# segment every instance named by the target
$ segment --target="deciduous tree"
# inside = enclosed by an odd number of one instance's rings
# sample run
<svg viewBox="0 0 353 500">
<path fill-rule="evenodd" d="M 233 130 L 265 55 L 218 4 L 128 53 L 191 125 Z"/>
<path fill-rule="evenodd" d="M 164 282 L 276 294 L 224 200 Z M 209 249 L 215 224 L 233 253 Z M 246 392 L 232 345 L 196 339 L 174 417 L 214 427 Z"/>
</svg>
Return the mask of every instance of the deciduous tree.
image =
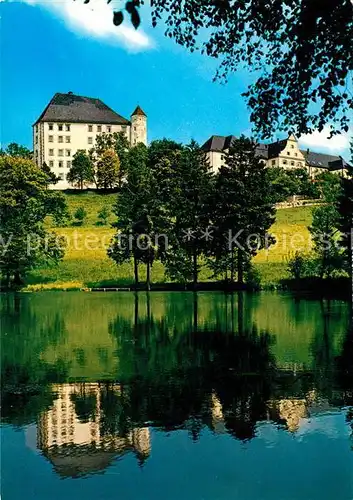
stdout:
<svg viewBox="0 0 353 500">
<path fill-rule="evenodd" d="M 67 181 L 72 184 L 78 186 L 82 190 L 85 185 L 95 183 L 94 168 L 93 163 L 87 154 L 85 150 L 78 150 L 74 155 L 70 169 L 67 175 Z"/>
<path fill-rule="evenodd" d="M 10 143 L 5 149 L 1 149 L 0 151 L 0 155 L 2 156 L 6 155 L 14 157 L 17 157 L 29 159 L 33 159 L 33 152 L 26 147 L 18 144 L 16 143 Z"/>
<path fill-rule="evenodd" d="M 108 149 L 103 151 L 96 164 L 96 177 L 97 187 L 100 189 L 105 189 L 105 190 L 114 188 L 119 185 L 120 175 L 120 164 L 119 157 L 113 149 Z"/>
<path fill-rule="evenodd" d="M 220 65 L 216 78 L 226 79 L 229 74 L 239 70 L 239 66 L 244 66 L 255 72 L 257 78 L 244 95 L 251 110 L 251 120 L 260 136 L 271 137 L 276 130 L 292 131 L 299 135 L 317 129 L 321 131 L 326 124 L 333 124 L 338 132 L 347 131 L 353 104 L 351 89 L 351 74 L 353 67 L 353 4 L 351 0 L 221 0 L 216 2 L 207 0 L 152 0 L 152 26 L 164 23 L 166 27 L 166 35 L 192 51 L 197 50 L 219 60 Z M 115 11 L 112 19 L 115 25 L 122 24 L 125 14 L 137 29 L 140 23 L 138 7 L 144 2 L 140 0 L 126 1 L 125 9 Z"/>
<path fill-rule="evenodd" d="M 18 157 L 4 156 L 0 158 L 0 273 L 6 286 L 15 285 L 21 285 L 28 271 L 48 261 L 57 262 L 64 256 L 63 241 L 54 233 L 47 231 L 44 224 L 45 218 L 49 215 L 55 215 L 61 210 L 66 209 L 66 205 L 61 194 L 47 189 L 51 179 L 30 160 Z"/>
<path fill-rule="evenodd" d="M 325 203 L 324 205 L 314 208 L 313 213 L 313 219 L 312 224 L 309 228 L 313 242 L 315 255 L 318 259 L 319 269 L 319 274 L 320 278 L 329 278 L 335 270 L 342 268 L 342 253 L 339 244 L 339 236 L 337 228 L 339 224 L 339 213 L 334 203 Z"/>
</svg>

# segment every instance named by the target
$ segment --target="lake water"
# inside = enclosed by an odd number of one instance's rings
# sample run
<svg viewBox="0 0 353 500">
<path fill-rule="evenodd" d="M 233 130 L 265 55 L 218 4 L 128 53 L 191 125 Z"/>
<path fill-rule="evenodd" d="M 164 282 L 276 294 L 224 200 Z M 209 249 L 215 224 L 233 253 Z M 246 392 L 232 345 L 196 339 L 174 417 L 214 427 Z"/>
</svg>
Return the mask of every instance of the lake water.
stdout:
<svg viewBox="0 0 353 500">
<path fill-rule="evenodd" d="M 261 500 L 353 500 L 353 339 L 349 329 L 349 308 L 346 302 L 296 298 L 290 294 L 154 293 L 149 294 L 113 293 L 49 292 L 1 296 L 2 442 L 2 500 L 23 499 L 215 500 L 220 499 Z"/>
</svg>

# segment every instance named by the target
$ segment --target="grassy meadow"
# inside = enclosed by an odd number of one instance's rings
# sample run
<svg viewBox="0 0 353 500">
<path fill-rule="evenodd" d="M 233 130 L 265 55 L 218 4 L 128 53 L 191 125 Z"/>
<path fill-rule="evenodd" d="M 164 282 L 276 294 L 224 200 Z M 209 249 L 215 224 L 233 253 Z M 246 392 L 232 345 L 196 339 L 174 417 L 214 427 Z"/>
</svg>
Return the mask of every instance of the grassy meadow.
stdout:
<svg viewBox="0 0 353 500">
<path fill-rule="evenodd" d="M 53 289 L 70 289 L 90 287 L 119 286 L 127 285 L 133 283 L 133 266 L 131 262 L 118 266 L 106 256 L 106 249 L 114 232 L 110 225 L 114 220 L 114 215 L 110 213 L 108 225 L 104 226 L 98 224 L 98 212 L 105 206 L 111 211 L 116 199 L 116 194 L 98 194 L 94 192 L 65 194 L 71 216 L 80 205 L 86 209 L 87 217 L 82 226 L 73 226 L 61 228 L 53 228 L 57 233 L 65 237 L 68 244 L 64 260 L 60 264 L 39 268 L 28 275 L 26 290 Z M 271 229 L 271 233 L 276 237 L 276 244 L 271 246 L 269 250 L 262 250 L 254 259 L 254 263 L 260 272 L 263 285 L 275 284 L 280 280 L 287 277 L 287 263 L 297 250 L 310 251 L 310 234 L 308 230 L 312 217 L 312 207 L 295 207 L 295 208 L 278 209 L 275 223 Z M 157 282 L 165 282 L 163 264 L 156 262 L 152 269 L 152 281 Z M 209 279 L 211 272 L 206 268 L 202 268 L 200 275 L 200 281 L 205 281 Z M 145 266 L 140 265 L 140 280 L 145 279 Z"/>
</svg>

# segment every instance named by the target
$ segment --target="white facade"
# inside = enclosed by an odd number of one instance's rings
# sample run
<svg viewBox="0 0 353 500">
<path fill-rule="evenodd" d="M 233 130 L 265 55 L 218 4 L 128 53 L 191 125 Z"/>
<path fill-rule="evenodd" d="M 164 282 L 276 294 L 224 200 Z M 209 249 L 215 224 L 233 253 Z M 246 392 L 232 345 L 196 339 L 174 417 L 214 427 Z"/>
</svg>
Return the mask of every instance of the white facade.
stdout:
<svg viewBox="0 0 353 500">
<path fill-rule="evenodd" d="M 122 125 L 107 125 L 75 123 L 66 123 L 40 122 L 33 126 L 34 159 L 39 166 L 43 166 L 44 162 L 48 165 L 54 174 L 61 179 L 55 186 L 56 189 L 67 189 L 73 187 L 66 181 L 66 177 L 70 169 L 73 157 L 78 150 L 84 150 L 87 152 L 94 147 L 97 134 L 105 133 L 124 132 L 130 141 L 130 126 Z"/>
<path fill-rule="evenodd" d="M 268 167 L 280 167 L 286 169 L 303 168 L 307 167 L 306 160 L 299 148 L 298 142 L 294 135 L 291 135 L 287 140 L 282 150 L 275 156 L 268 159 L 264 159 Z M 224 159 L 225 153 L 228 153 L 229 149 L 226 149 L 222 151 L 210 150 L 212 151 L 206 151 L 206 155 L 213 170 L 216 174 L 224 163 Z"/>
<path fill-rule="evenodd" d="M 111 134 L 121 132 L 125 133 L 129 143 L 133 146 L 141 142 L 147 145 L 147 117 L 140 107 L 138 106 L 132 115 L 130 121 L 120 117 L 123 124 L 111 123 L 84 122 L 79 115 L 76 120 L 70 121 L 64 120 L 60 122 L 60 114 L 52 121 L 46 118 L 46 110 L 43 112 L 43 116 L 33 125 L 33 142 L 34 160 L 38 166 L 42 167 L 44 163 L 48 166 L 55 175 L 60 178 L 59 182 L 55 185 L 55 189 L 68 189 L 73 187 L 67 181 L 67 175 L 70 169 L 73 158 L 75 154 L 78 150 L 84 150 L 87 152 L 94 147 L 96 141 L 96 137 L 101 134 Z M 114 113 L 111 109 L 110 112 Z"/>
<path fill-rule="evenodd" d="M 130 141 L 132 146 L 137 145 L 135 144 L 142 143 L 147 145 L 147 135 L 146 116 L 141 114 L 135 114 L 131 116 L 131 137 Z"/>
</svg>

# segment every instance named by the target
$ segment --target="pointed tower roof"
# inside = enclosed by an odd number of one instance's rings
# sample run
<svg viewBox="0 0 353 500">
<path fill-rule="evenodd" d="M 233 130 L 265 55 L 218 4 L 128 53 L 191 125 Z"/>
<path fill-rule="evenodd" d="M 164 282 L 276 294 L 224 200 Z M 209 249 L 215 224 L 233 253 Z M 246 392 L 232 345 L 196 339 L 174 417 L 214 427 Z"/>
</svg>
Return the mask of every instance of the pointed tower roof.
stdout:
<svg viewBox="0 0 353 500">
<path fill-rule="evenodd" d="M 147 116 L 140 106 L 138 105 L 134 111 L 131 116 L 137 116 L 135 115 L 143 116 L 147 117 Z"/>
</svg>

